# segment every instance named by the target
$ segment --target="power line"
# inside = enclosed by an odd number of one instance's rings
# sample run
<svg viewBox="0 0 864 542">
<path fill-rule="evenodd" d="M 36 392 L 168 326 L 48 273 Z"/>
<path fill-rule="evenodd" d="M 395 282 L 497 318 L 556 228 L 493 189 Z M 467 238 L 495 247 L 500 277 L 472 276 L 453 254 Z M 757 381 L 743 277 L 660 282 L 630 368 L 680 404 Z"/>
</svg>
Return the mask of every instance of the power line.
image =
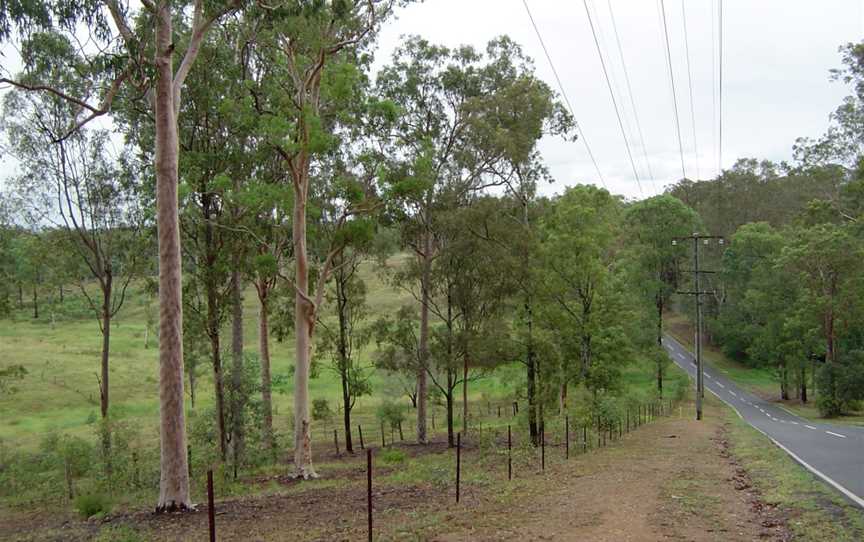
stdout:
<svg viewBox="0 0 864 542">
<path fill-rule="evenodd" d="M 634 118 L 642 148 L 643 156 L 651 179 L 656 189 L 656 179 L 653 173 L 648 156 L 646 145 L 638 115 L 633 91 L 631 85 L 620 39 L 615 18 L 611 0 L 607 0 L 607 2 L 611 18 L 615 39 L 623 69 L 626 85 L 634 115 Z"/>
<path fill-rule="evenodd" d="M 723 54 L 723 0 L 719 0 L 719 84 L 719 113 L 718 164 L 718 175 L 722 174 L 722 160 L 723 138 Z"/>
<path fill-rule="evenodd" d="M 715 24 L 716 18 L 715 1 L 711 0 L 710 10 L 711 14 L 711 74 L 712 96 L 712 127 L 711 131 L 712 143 L 712 152 L 717 152 L 717 95 L 716 64 L 716 33 Z M 720 176 L 720 171 L 718 168 L 717 175 Z"/>
<path fill-rule="evenodd" d="M 685 49 L 687 71 L 688 77 L 688 84 L 690 103 L 691 121 L 692 125 L 694 150 L 696 162 L 696 179 L 700 179 L 699 164 L 699 156 L 697 138 L 695 110 L 690 59 L 686 12 L 686 0 L 682 0 L 682 13 Z"/>
<path fill-rule="evenodd" d="M 549 64 L 566 105 L 570 113 L 574 120 L 579 136 L 584 144 L 587 152 L 592 163 L 603 186 L 608 189 L 600 169 L 586 138 L 580 124 L 576 119 L 573 109 L 554 64 L 528 5 L 527 0 L 522 0 L 523 4 Z"/>
<path fill-rule="evenodd" d="M 672 66 L 668 32 L 666 21 L 665 6 L 664 0 L 660 0 L 662 24 L 665 40 L 667 61 L 668 65 L 673 98 L 674 112 L 674 117 L 679 147 L 679 151 L 683 178 L 686 178 L 686 173 L 681 135 L 676 92 L 675 88 L 674 75 Z"/>
<path fill-rule="evenodd" d="M 612 102 L 615 110 L 616 115 L 632 170 L 641 194 L 642 188 L 638 173 L 633 158 L 622 120 L 617 102 L 612 87 L 595 29 L 593 23 L 590 11 L 588 7 L 587 0 L 583 0 L 583 2 L 591 29 L 604 75 Z"/>
</svg>

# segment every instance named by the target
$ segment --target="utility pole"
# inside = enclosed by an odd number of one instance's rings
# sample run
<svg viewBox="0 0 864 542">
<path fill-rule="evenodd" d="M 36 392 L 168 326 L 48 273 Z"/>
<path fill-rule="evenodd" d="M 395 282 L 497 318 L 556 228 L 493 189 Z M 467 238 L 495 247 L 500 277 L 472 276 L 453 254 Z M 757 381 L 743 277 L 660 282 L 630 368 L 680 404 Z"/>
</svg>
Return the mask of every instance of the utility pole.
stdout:
<svg viewBox="0 0 864 542">
<path fill-rule="evenodd" d="M 714 273 L 714 271 L 700 270 L 699 265 L 699 244 L 708 245 L 711 241 L 716 239 L 719 245 L 724 245 L 726 240 L 721 236 L 702 235 L 695 233 L 690 236 L 673 238 L 672 244 L 677 245 L 679 241 L 692 241 L 694 269 L 690 270 L 694 276 L 694 291 L 678 291 L 679 294 L 696 296 L 695 350 L 697 370 L 696 381 L 696 419 L 702 421 L 704 392 L 704 374 L 702 356 L 702 307 L 701 296 L 710 292 L 702 291 L 700 276 L 704 273 Z"/>
</svg>

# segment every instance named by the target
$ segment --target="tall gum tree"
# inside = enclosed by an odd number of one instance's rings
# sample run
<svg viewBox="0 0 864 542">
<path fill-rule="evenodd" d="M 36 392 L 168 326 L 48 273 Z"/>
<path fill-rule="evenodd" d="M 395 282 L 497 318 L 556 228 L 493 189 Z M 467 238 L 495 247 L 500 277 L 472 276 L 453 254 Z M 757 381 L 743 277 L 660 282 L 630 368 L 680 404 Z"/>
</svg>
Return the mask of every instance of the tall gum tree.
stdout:
<svg viewBox="0 0 864 542">
<path fill-rule="evenodd" d="M 287 277 L 295 293 L 294 320 L 295 343 L 294 406 L 294 460 L 295 476 L 305 478 L 317 477 L 312 461 L 311 422 L 309 408 L 309 383 L 315 323 L 324 300 L 325 286 L 333 270 L 334 262 L 346 244 L 340 235 L 319 261 L 316 286 L 310 288 L 310 252 L 307 242 L 308 216 L 311 212 L 310 201 L 322 181 L 311 174 L 319 159 L 341 143 L 334 133 L 338 124 L 352 122 L 336 104 L 351 100 L 360 80 L 356 53 L 369 44 L 383 21 L 390 16 L 397 2 L 393 0 L 346 1 L 313 3 L 291 1 L 274 8 L 262 4 L 248 13 L 248 18 L 257 25 L 256 46 L 257 63 L 268 68 L 258 84 L 250 87 L 252 102 L 249 112 L 258 114 L 258 130 L 264 141 L 278 153 L 288 174 L 293 193 L 292 226 L 292 242 L 294 259 L 294 277 Z M 333 220 L 337 228 L 348 227 L 356 215 L 368 212 L 371 204 L 361 190 L 351 192 L 359 198 L 349 200 Z"/>
<path fill-rule="evenodd" d="M 700 230 L 700 221 L 696 212 L 674 196 L 660 195 L 634 203 L 626 209 L 624 217 L 628 249 L 632 254 L 635 283 L 640 285 L 644 295 L 656 308 L 655 327 L 656 346 L 661 349 L 663 333 L 663 315 L 678 284 L 682 262 L 686 261 L 689 247 L 682 244 L 672 245 L 673 238 L 686 236 Z M 659 396 L 663 397 L 663 378 L 668 356 L 661 354 L 656 357 L 656 383 Z"/>
<path fill-rule="evenodd" d="M 429 371 L 432 291 L 431 278 L 433 264 L 440 250 L 437 215 L 442 207 L 442 195 L 446 193 L 457 201 L 491 186 L 500 185 L 513 174 L 513 165 L 525 161 L 543 132 L 544 125 L 556 109 L 551 91 L 533 76 L 533 66 L 514 42 L 505 36 L 489 41 L 484 54 L 467 45 L 452 49 L 435 45 L 415 36 L 409 38 L 394 54 L 390 65 L 380 71 L 376 84 L 378 93 L 398 105 L 401 114 L 391 137 L 392 178 L 409 180 L 392 194 L 392 212 L 402 223 L 403 241 L 416 257 L 416 272 L 394 277 L 396 283 L 409 290 L 419 302 L 420 324 L 418 340 L 419 364 L 417 368 L 417 440 L 426 443 L 427 376 Z"/>
<path fill-rule="evenodd" d="M 203 0 L 195 0 L 189 11 L 187 3 L 179 4 L 166 0 L 145 0 L 138 27 L 129 24 L 136 14 L 118 0 L 89 1 L 70 6 L 44 1 L 17 3 L 0 12 L 0 39 L 7 40 L 15 34 L 22 37 L 35 29 L 65 34 L 71 43 L 92 43 L 88 40 L 71 39 L 82 28 L 87 28 L 94 47 L 86 51 L 81 44 L 79 52 L 91 60 L 82 74 L 81 94 L 71 95 L 53 87 L 50 81 L 19 81 L 3 75 L 0 82 L 30 91 L 51 93 L 77 105 L 65 134 L 71 134 L 85 124 L 110 112 L 121 88 L 149 97 L 155 125 L 154 158 L 156 189 L 159 266 L 160 332 L 160 494 L 156 509 L 160 511 L 186 509 L 191 506 L 186 448 L 183 381 L 182 322 L 182 280 L 177 189 L 178 181 L 178 146 L 177 121 L 183 85 L 197 58 L 201 42 L 214 22 L 240 6 L 240 1 L 205 6 Z M 175 35 L 173 26 L 174 16 L 191 18 L 189 25 Z M 24 57 L 25 73 L 39 57 Z M 181 59 L 178 68 L 174 68 L 175 57 Z"/>
</svg>

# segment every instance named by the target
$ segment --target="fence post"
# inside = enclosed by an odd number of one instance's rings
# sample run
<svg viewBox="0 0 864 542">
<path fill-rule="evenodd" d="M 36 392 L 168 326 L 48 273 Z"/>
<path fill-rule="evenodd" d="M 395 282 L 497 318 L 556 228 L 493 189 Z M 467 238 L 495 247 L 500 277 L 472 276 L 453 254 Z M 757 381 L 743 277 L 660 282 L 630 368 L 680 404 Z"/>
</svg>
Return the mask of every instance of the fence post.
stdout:
<svg viewBox="0 0 864 542">
<path fill-rule="evenodd" d="M 402 428 L 402 424 L 401 420 L 399 420 L 398 427 L 398 429 L 400 437 L 400 441 L 404 441 L 404 437 Z"/>
<path fill-rule="evenodd" d="M 508 425 L 508 480 L 512 480 L 512 446 L 511 427 L 512 426 Z"/>
<path fill-rule="evenodd" d="M 373 538 L 373 520 L 372 497 L 372 449 L 366 450 L 367 460 L 367 513 L 368 535 L 368 541 L 371 542 Z"/>
<path fill-rule="evenodd" d="M 216 542 L 215 516 L 214 498 L 213 477 L 213 472 L 211 468 L 207 472 L 207 485 L 208 507 L 209 542 Z"/>
<path fill-rule="evenodd" d="M 565 416 L 565 459 L 569 459 L 569 416 Z"/>
<path fill-rule="evenodd" d="M 338 437 L 338 430 L 334 428 L 333 432 L 334 440 L 334 445 L 337 458 L 340 454 L 339 450 Z"/>
<path fill-rule="evenodd" d="M 187 445 L 187 466 L 188 474 L 191 479 L 192 476 L 192 456 L 191 445 Z"/>
<path fill-rule="evenodd" d="M 384 430 L 384 423 L 382 420 L 381 425 L 381 436 L 382 448 L 386 447 L 385 435 Z"/>
<path fill-rule="evenodd" d="M 68 495 L 70 501 L 74 499 L 74 491 L 69 460 L 68 458 L 64 458 L 64 472 L 67 485 Z"/>
<path fill-rule="evenodd" d="M 588 448 L 587 431 L 587 423 L 583 425 L 583 453 L 587 453 Z"/>
<path fill-rule="evenodd" d="M 497 417 L 500 418 L 501 416 L 501 408 L 499 404 L 497 407 Z"/>
<path fill-rule="evenodd" d="M 540 432 L 541 430 L 541 471 L 545 471 L 545 422 L 541 420 Z"/>
<path fill-rule="evenodd" d="M 460 499 L 460 486 L 461 464 L 461 431 L 457 435 L 456 458 L 456 502 L 459 503 Z"/>
<path fill-rule="evenodd" d="M 360 443 L 361 449 L 365 449 L 363 438 L 362 430 L 362 426 L 358 424 L 358 430 Z"/>
</svg>

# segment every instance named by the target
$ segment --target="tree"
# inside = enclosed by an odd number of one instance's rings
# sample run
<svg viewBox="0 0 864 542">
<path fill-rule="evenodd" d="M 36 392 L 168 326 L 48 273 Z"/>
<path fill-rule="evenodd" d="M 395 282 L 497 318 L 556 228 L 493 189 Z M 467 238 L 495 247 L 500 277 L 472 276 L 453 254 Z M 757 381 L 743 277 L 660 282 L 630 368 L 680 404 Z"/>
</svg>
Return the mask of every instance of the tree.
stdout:
<svg viewBox="0 0 864 542">
<path fill-rule="evenodd" d="M 506 303 L 514 293 L 515 283 L 507 265 L 500 265 L 500 259 L 508 256 L 494 240 L 501 241 L 512 226 L 502 210 L 508 202 L 492 197 L 475 198 L 467 207 L 456 206 L 441 217 L 441 248 L 432 270 L 432 282 L 441 293 L 443 300 L 439 303 L 433 301 L 432 309 L 436 316 L 447 323 L 447 344 L 448 358 L 445 365 L 449 370 L 453 364 L 461 370 L 462 398 L 462 432 L 467 434 L 469 429 L 468 388 L 470 371 L 482 375 L 504 361 L 510 361 L 512 353 L 509 344 L 509 326 L 505 319 Z"/>
<path fill-rule="evenodd" d="M 294 316 L 295 345 L 294 440 L 294 464 L 297 477 L 317 477 L 312 462 L 308 389 L 315 322 L 324 302 L 325 286 L 331 275 L 334 262 L 345 246 L 344 239 L 338 237 L 321 261 L 316 287 L 310 288 L 310 255 L 307 246 L 307 222 L 310 199 L 319 187 L 309 172 L 314 162 L 338 145 L 339 139 L 333 135 L 339 125 L 353 122 L 340 106 L 355 100 L 354 93 L 361 89 L 356 50 L 366 45 L 382 23 L 392 12 L 395 0 L 369 2 L 353 1 L 322 3 L 291 2 L 275 9 L 264 6 L 249 12 L 249 20 L 257 23 L 256 62 L 263 67 L 261 78 L 251 89 L 252 103 L 248 104 L 249 113 L 258 115 L 256 131 L 279 155 L 288 174 L 293 192 L 292 237 L 295 272 L 291 282 L 295 293 Z M 338 227 L 349 226 L 351 217 L 368 212 L 374 206 L 371 187 L 349 181 L 346 187 L 347 203 L 334 221 Z"/>
<path fill-rule="evenodd" d="M 362 261 L 362 252 L 355 250 L 345 250 L 340 255 L 334 268 L 331 288 L 327 295 L 336 317 L 336 326 L 332 327 L 320 319 L 319 351 L 331 358 L 331 367 L 341 380 L 342 410 L 346 451 L 353 453 L 351 413 L 356 403 L 357 398 L 371 393 L 370 376 L 357 359 L 358 353 L 371 340 L 370 329 L 363 324 L 368 314 L 365 283 L 357 274 Z"/>
<path fill-rule="evenodd" d="M 15 182 L 34 221 L 59 226 L 64 233 L 61 241 L 73 252 L 99 286 L 100 298 L 93 299 L 82 276 L 75 277 L 97 320 L 102 336 L 101 354 L 100 409 L 103 421 L 107 421 L 109 412 L 109 367 L 111 322 L 124 303 L 129 282 L 138 275 L 144 249 L 143 236 L 144 216 L 139 204 L 140 181 L 128 154 L 112 154 L 109 133 L 84 127 L 64 137 L 68 119 L 73 113 L 69 102 L 52 94 L 36 94 L 17 91 L 7 95 L 4 105 L 7 120 L 5 126 L 13 153 L 19 161 L 20 173 Z M 65 72 L 62 62 L 31 71 L 28 76 L 52 81 L 59 90 L 73 91 L 65 85 L 74 78 Z M 61 61 L 74 55 L 71 45 L 58 39 L 55 47 L 59 50 L 55 60 Z M 104 431 L 103 452 L 106 458 L 110 457 L 110 431 Z M 34 288 L 34 311 L 38 312 Z M 42 266 L 37 264 L 37 272 L 43 275 Z"/>
<path fill-rule="evenodd" d="M 546 124 L 566 117 L 553 101 L 554 94 L 533 75 L 533 66 L 514 42 L 505 36 L 489 41 L 484 55 L 467 45 L 452 49 L 434 45 L 418 37 L 411 37 L 394 54 L 391 65 L 380 71 L 377 82 L 377 93 L 397 104 L 401 114 L 393 129 L 391 154 L 393 158 L 389 178 L 401 181 L 397 189 L 391 189 L 391 214 L 402 224 L 403 242 L 417 260 L 417 270 L 412 283 L 404 281 L 411 275 L 396 276 L 394 281 L 413 292 L 420 306 L 419 352 L 421 361 L 417 371 L 417 436 L 420 443 L 426 442 L 427 363 L 430 355 L 431 270 L 439 249 L 437 213 L 454 203 L 461 204 L 466 197 L 487 187 L 504 183 L 530 155 Z"/>
<path fill-rule="evenodd" d="M 779 262 L 797 275 L 804 289 L 804 302 L 814 316 L 824 343 L 825 363 L 820 371 L 823 378 L 820 388 L 819 406 L 824 415 L 834 416 L 842 413 L 846 405 L 839 393 L 838 379 L 842 371 L 843 354 L 838 351 L 838 334 L 845 325 L 845 319 L 858 311 L 852 310 L 859 300 L 862 287 L 857 271 L 862 254 L 861 242 L 851 235 L 847 228 L 832 224 L 819 224 L 812 227 L 798 229 L 788 245 L 783 249 Z"/>
<path fill-rule="evenodd" d="M 698 230 L 699 219 L 695 212 L 678 199 L 669 195 L 660 195 L 634 203 L 625 210 L 624 218 L 628 241 L 633 254 L 635 275 L 631 280 L 640 285 L 644 296 L 651 301 L 656 310 L 656 343 L 659 348 L 662 344 L 664 311 L 679 282 L 682 261 L 686 261 L 688 247 L 683 245 L 673 246 L 672 240 L 676 237 L 686 236 Z M 657 356 L 657 384 L 658 394 L 662 399 L 664 369 L 669 356 Z"/>
<path fill-rule="evenodd" d="M 146 1 L 140 27 L 130 27 L 130 11 L 115 0 L 103 3 L 85 2 L 72 7 L 43 1 L 20 3 L 0 12 L 0 39 L 8 39 L 14 30 L 28 38 L 25 49 L 25 79 L 18 81 L 3 76 L 0 81 L 29 91 L 50 93 L 78 105 L 69 121 L 68 135 L 94 119 L 108 114 L 121 88 L 132 86 L 142 96 L 149 96 L 155 125 L 156 218 L 159 250 L 160 340 L 160 495 L 157 507 L 160 511 L 182 509 L 190 507 L 183 390 L 182 321 L 182 282 L 177 191 L 178 181 L 178 147 L 177 124 L 183 85 L 197 57 L 202 40 L 214 22 L 238 6 L 237 2 L 205 7 L 203 0 L 195 0 L 190 25 L 175 39 L 173 28 L 175 14 L 171 0 Z M 62 35 L 71 36 L 78 32 L 79 26 L 90 30 L 90 40 L 66 39 L 70 43 L 79 43 L 79 53 L 89 61 L 76 66 L 81 81 L 74 95 L 51 86 L 51 81 L 37 81 L 26 78 L 28 70 L 53 56 L 52 40 L 29 39 Z M 175 72 L 174 58 L 182 53 L 182 61 Z"/>
<path fill-rule="evenodd" d="M 625 303 L 620 294 L 624 289 L 616 282 L 612 272 L 612 262 L 617 254 L 616 241 L 620 231 L 623 209 L 620 201 L 604 190 L 591 186 L 580 185 L 568 189 L 555 201 L 552 212 L 544 219 L 543 266 L 546 271 L 544 293 L 552 303 L 545 312 L 544 319 L 547 326 L 571 334 L 575 339 L 573 355 L 578 361 L 578 366 L 572 369 L 568 362 L 572 356 L 565 354 L 562 358 L 559 398 L 563 411 L 566 407 L 568 385 L 572 381 L 581 379 L 593 392 L 611 388 L 616 372 L 610 364 L 597 364 L 598 357 L 619 349 L 615 356 L 623 360 L 620 340 L 625 334 L 619 329 L 617 339 L 612 327 L 625 321 Z M 619 342 L 615 347 L 603 350 L 612 338 Z"/>
</svg>

